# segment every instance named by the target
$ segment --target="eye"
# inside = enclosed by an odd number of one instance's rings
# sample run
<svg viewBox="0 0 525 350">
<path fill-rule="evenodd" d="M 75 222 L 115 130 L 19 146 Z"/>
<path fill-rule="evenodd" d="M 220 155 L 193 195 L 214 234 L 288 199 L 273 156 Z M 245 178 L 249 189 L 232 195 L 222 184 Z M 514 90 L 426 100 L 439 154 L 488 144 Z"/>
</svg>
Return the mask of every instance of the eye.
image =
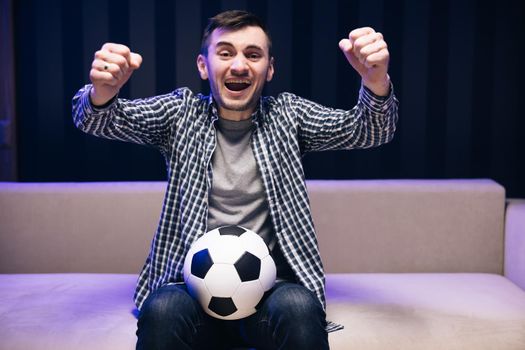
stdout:
<svg viewBox="0 0 525 350">
<path fill-rule="evenodd" d="M 259 60 L 262 56 L 260 53 L 256 52 L 249 52 L 251 53 L 247 53 L 246 56 L 249 60 L 255 61 Z"/>
<path fill-rule="evenodd" d="M 218 52 L 218 56 L 222 58 L 228 58 L 233 56 L 233 55 L 230 51 L 226 50 L 223 50 Z"/>
</svg>

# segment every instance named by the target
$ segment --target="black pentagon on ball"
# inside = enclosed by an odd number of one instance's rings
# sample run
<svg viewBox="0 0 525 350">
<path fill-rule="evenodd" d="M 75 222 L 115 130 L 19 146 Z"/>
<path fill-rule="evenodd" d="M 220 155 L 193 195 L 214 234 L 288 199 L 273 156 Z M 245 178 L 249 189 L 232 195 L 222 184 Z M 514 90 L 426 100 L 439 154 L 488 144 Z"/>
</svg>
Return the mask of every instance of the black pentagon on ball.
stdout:
<svg viewBox="0 0 525 350">
<path fill-rule="evenodd" d="M 207 273 L 213 265 L 213 261 L 209 253 L 208 249 L 203 249 L 193 255 L 191 265 L 191 274 L 202 279 L 206 276 Z"/>
<path fill-rule="evenodd" d="M 209 309 L 219 315 L 225 317 L 230 315 L 236 312 L 237 308 L 234 303 L 232 299 L 228 297 L 224 298 L 225 297 L 212 297 L 208 306 Z"/>
<path fill-rule="evenodd" d="M 238 226 L 232 225 L 230 226 L 225 226 L 218 229 L 220 235 L 230 235 L 239 236 L 243 234 L 243 233 L 247 231 L 243 228 Z"/>
<path fill-rule="evenodd" d="M 260 275 L 261 265 L 261 260 L 256 256 L 248 252 L 244 252 L 242 256 L 236 261 L 234 265 L 242 282 L 252 281 L 258 279 Z"/>
</svg>

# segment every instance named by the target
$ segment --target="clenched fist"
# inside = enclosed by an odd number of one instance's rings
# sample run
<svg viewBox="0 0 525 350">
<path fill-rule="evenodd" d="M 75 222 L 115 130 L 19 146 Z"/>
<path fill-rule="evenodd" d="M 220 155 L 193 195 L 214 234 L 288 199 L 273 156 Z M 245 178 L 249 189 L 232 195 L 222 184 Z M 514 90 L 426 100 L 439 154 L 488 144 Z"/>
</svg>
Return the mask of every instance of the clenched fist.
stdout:
<svg viewBox="0 0 525 350">
<path fill-rule="evenodd" d="M 349 33 L 348 39 L 342 39 L 339 43 L 340 48 L 353 68 L 360 74 L 364 85 L 370 89 L 376 94 L 382 96 L 388 95 L 390 86 L 388 73 L 389 53 L 387 46 L 382 34 L 369 27 L 365 27 L 356 29 Z"/>
<path fill-rule="evenodd" d="M 95 105 L 103 105 L 113 98 L 118 92 L 123 85 L 127 82 L 134 70 L 138 69 L 142 62 L 142 58 L 139 54 L 131 52 L 127 46 L 111 43 L 106 43 L 95 55 L 90 72 L 90 77 L 93 87 L 90 93 L 91 102 Z"/>
</svg>

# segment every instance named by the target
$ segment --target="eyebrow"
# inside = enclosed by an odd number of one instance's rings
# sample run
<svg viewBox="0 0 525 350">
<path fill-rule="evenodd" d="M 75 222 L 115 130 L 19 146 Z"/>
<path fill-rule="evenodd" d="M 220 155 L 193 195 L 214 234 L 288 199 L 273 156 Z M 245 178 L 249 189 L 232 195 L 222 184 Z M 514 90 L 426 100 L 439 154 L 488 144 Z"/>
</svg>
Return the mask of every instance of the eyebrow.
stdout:
<svg viewBox="0 0 525 350">
<path fill-rule="evenodd" d="M 224 46 L 228 46 L 234 48 L 234 46 L 232 43 L 224 41 L 220 41 L 216 43 L 216 47 Z M 263 50 L 260 46 L 253 44 L 249 45 L 243 50 L 250 49 L 256 49 L 264 52 L 264 48 Z"/>
</svg>

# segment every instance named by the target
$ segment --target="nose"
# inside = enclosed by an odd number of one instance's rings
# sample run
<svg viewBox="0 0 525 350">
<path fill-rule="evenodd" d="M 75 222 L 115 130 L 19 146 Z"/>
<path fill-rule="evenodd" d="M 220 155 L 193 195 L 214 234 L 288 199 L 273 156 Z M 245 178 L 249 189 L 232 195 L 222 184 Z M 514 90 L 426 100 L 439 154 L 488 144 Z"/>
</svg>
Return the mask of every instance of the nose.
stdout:
<svg viewBox="0 0 525 350">
<path fill-rule="evenodd" d="M 241 55 L 237 55 L 232 62 L 231 67 L 231 69 L 232 73 L 237 74 L 243 74 L 247 73 L 248 69 L 248 66 L 245 58 Z"/>
</svg>

